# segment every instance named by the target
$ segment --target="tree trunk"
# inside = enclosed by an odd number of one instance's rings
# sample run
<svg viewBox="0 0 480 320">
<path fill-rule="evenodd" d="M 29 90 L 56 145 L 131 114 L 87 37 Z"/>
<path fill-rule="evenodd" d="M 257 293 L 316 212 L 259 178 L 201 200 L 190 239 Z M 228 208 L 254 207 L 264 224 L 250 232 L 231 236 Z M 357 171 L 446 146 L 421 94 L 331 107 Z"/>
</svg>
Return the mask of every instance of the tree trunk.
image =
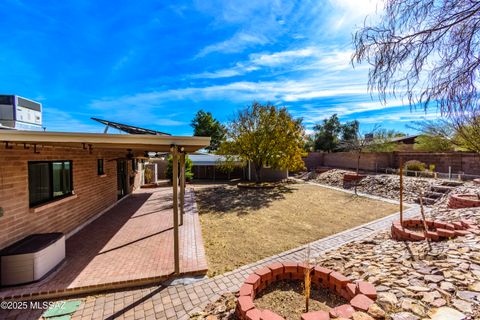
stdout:
<svg viewBox="0 0 480 320">
<path fill-rule="evenodd" d="M 357 158 L 357 165 L 356 172 L 357 178 L 355 180 L 355 185 L 354 190 L 356 196 L 357 194 L 357 188 L 359 180 L 358 176 L 359 174 L 359 170 L 361 154 L 359 151 Z"/>
<path fill-rule="evenodd" d="M 359 169 L 360 163 L 361 153 L 358 153 L 357 162 L 356 174 L 358 175 L 359 173 Z"/>
<path fill-rule="evenodd" d="M 260 178 L 261 170 L 262 166 L 257 164 L 255 164 L 255 170 L 256 174 L 255 179 L 256 183 L 260 183 Z"/>
</svg>

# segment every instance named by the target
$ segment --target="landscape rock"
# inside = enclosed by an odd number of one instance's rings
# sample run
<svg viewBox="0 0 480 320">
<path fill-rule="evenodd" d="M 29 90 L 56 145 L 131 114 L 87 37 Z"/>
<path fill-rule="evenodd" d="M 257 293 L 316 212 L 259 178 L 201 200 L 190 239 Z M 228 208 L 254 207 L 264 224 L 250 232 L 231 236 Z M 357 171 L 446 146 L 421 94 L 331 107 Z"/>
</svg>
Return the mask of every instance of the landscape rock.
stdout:
<svg viewBox="0 0 480 320">
<path fill-rule="evenodd" d="M 372 304 L 369 308 L 367 312 L 369 315 L 376 319 L 384 319 L 386 315 L 385 311 L 376 304 Z"/>
<path fill-rule="evenodd" d="M 352 314 L 352 316 L 353 320 L 375 320 L 371 316 L 363 312 L 356 312 Z"/>
<path fill-rule="evenodd" d="M 429 314 L 430 319 L 433 320 L 462 320 L 466 319 L 466 316 L 462 313 L 452 308 L 446 307 L 442 307 L 437 309 L 433 309 Z"/>
<path fill-rule="evenodd" d="M 392 320 L 419 320 L 419 317 L 416 316 L 408 312 L 399 312 L 401 313 L 396 313 L 391 315 Z"/>
</svg>

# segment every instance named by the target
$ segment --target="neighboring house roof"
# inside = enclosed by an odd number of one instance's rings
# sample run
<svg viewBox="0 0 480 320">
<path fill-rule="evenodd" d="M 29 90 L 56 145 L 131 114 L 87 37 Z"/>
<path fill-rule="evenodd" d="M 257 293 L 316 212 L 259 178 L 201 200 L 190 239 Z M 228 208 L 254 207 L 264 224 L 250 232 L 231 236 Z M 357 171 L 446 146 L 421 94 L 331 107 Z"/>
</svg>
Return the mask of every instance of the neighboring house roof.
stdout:
<svg viewBox="0 0 480 320">
<path fill-rule="evenodd" d="M 104 133 L 106 133 L 108 129 L 108 127 L 111 127 L 127 133 L 130 134 L 137 134 L 158 135 L 168 135 L 170 136 L 171 134 L 153 130 L 134 126 L 129 125 L 101 119 L 92 117 L 91 119 L 106 125 L 106 128 Z"/>
<path fill-rule="evenodd" d="M 193 154 L 189 154 L 188 156 L 192 161 L 193 165 L 198 166 L 213 166 L 221 164 L 219 163 L 225 160 L 225 158 L 223 155 L 214 155 L 216 154 L 201 153 L 197 152 Z M 240 163 L 240 161 L 237 162 Z"/>
<path fill-rule="evenodd" d="M 408 144 L 413 144 L 415 143 L 415 139 L 420 135 L 410 135 L 412 136 L 408 136 L 398 137 L 391 140 L 393 142 L 403 143 Z"/>
</svg>

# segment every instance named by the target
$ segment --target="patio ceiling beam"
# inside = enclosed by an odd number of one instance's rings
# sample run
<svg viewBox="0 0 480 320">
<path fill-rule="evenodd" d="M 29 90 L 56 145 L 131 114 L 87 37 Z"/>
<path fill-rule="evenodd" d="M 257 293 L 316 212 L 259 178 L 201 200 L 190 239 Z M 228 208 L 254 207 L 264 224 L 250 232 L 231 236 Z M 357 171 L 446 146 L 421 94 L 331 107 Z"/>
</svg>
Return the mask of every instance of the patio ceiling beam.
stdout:
<svg viewBox="0 0 480 320">
<path fill-rule="evenodd" d="M 169 136 L 153 135 L 131 134 L 105 134 L 83 133 L 53 132 L 32 131 L 0 130 L 0 141 L 21 144 L 32 144 L 54 146 L 76 147 L 80 148 L 85 144 L 91 144 L 93 148 L 112 149 L 127 149 L 158 152 L 168 152 L 171 145 L 183 146 L 186 152 L 193 152 L 209 145 L 210 141 L 210 137 Z"/>
</svg>

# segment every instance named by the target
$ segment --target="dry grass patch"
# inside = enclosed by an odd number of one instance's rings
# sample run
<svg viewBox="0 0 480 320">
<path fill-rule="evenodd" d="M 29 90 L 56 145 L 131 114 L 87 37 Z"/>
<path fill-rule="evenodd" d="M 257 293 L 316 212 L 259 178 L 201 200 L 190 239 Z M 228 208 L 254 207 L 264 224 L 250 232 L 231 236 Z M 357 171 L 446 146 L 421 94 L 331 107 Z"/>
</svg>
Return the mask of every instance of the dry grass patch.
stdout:
<svg viewBox="0 0 480 320">
<path fill-rule="evenodd" d="M 219 186 L 195 190 L 202 227 L 202 232 L 209 265 L 209 275 L 211 276 L 229 271 L 241 266 L 339 232 L 393 213 L 398 211 L 398 206 L 384 202 L 356 196 L 346 193 L 308 184 L 295 184 L 277 188 L 260 190 L 240 189 L 233 186 Z"/>
</svg>

